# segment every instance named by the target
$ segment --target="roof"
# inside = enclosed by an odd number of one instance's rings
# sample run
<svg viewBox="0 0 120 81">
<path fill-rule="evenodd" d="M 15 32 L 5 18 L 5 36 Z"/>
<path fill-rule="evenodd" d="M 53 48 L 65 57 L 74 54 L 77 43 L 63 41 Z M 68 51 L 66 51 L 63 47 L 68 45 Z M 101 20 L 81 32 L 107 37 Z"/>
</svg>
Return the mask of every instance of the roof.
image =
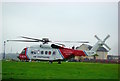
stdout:
<svg viewBox="0 0 120 81">
<path fill-rule="evenodd" d="M 108 50 L 103 47 L 101 47 L 96 51 L 108 52 Z"/>
<path fill-rule="evenodd" d="M 108 50 L 103 47 L 99 47 L 97 51 L 98 52 L 108 52 Z M 87 46 L 90 51 L 93 46 L 85 44 L 82 44 L 80 47 L 83 45 L 86 45 Z M 78 46 L 77 48 L 79 48 Z"/>
</svg>

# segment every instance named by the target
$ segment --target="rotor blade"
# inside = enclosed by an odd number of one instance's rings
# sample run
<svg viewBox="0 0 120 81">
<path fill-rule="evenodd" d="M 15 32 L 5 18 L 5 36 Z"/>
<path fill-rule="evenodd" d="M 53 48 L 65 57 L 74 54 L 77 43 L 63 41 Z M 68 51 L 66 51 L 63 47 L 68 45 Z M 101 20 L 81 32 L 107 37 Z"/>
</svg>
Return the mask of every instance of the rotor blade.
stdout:
<svg viewBox="0 0 120 81">
<path fill-rule="evenodd" d="M 107 44 L 104 44 L 110 51 L 111 49 Z"/>
<path fill-rule="evenodd" d="M 66 46 L 64 44 L 58 43 L 54 43 L 59 45 Z"/>
<path fill-rule="evenodd" d="M 19 36 L 26 39 L 30 39 L 43 42 L 43 40 L 38 39 L 29 37 L 21 36 Z"/>
<path fill-rule="evenodd" d="M 59 42 L 70 43 L 90 43 L 87 41 L 53 41 L 55 42 Z"/>
<path fill-rule="evenodd" d="M 100 40 L 98 36 L 96 34 L 95 37 L 96 38 L 99 40 Z"/>
<path fill-rule="evenodd" d="M 11 41 L 20 42 L 38 42 L 40 41 L 36 41 L 26 40 L 7 40 L 7 42 Z"/>
<path fill-rule="evenodd" d="M 109 35 L 107 36 L 106 37 L 103 41 L 104 42 L 111 36 Z"/>
</svg>

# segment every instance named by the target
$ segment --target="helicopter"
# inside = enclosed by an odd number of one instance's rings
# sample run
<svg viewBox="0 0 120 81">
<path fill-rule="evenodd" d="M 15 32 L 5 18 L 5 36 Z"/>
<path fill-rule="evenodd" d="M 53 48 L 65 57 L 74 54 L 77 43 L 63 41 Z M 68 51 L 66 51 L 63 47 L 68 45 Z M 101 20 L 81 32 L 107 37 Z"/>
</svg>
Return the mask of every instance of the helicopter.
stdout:
<svg viewBox="0 0 120 81">
<path fill-rule="evenodd" d="M 111 35 L 106 36 L 104 40 L 103 41 L 97 37 L 97 35 L 95 35 L 95 38 L 99 39 L 98 40 L 98 42 L 94 45 L 92 49 L 88 51 L 82 50 L 78 50 L 73 48 L 75 47 L 71 48 L 66 48 L 64 44 L 58 43 L 54 43 L 47 38 L 38 39 L 24 36 L 22 36 L 20 37 L 28 40 L 7 40 L 7 42 L 11 41 L 24 42 L 41 42 L 43 43 L 39 45 L 35 45 L 28 47 L 24 48 L 20 54 L 19 54 L 18 58 L 22 61 L 30 61 L 35 60 L 35 61 L 39 60 L 42 61 L 40 60 L 45 61 L 49 61 L 49 63 L 52 63 L 54 61 L 58 61 L 58 64 L 61 64 L 61 60 L 62 61 L 66 59 L 68 59 L 74 56 L 91 56 L 95 54 L 96 54 L 97 49 L 102 46 L 104 45 L 110 50 L 111 48 L 108 47 L 106 43 L 105 45 L 105 42 L 110 36 Z M 72 42 L 79 43 L 90 43 L 86 41 L 54 41 L 57 42 L 65 42 L 72 43 L 70 42 L 74 43 Z"/>
</svg>

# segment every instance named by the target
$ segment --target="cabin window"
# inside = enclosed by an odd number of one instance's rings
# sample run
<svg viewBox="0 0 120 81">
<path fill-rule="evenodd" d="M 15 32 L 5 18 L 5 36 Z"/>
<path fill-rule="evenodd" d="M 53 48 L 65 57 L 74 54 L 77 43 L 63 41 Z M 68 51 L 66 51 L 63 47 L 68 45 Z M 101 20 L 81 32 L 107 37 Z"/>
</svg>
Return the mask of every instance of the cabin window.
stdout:
<svg viewBox="0 0 120 81">
<path fill-rule="evenodd" d="M 44 54 L 44 51 L 41 51 L 41 54 Z"/>
<path fill-rule="evenodd" d="M 34 51 L 34 54 L 36 54 L 36 51 Z"/>
<path fill-rule="evenodd" d="M 36 54 L 36 51 L 32 50 L 31 53 L 32 54 Z"/>
<path fill-rule="evenodd" d="M 45 52 L 46 56 L 48 52 L 46 50 Z"/>
<path fill-rule="evenodd" d="M 53 51 L 53 55 L 57 54 L 55 53 L 57 52 Z"/>
<path fill-rule="evenodd" d="M 37 53 L 38 53 L 39 55 L 40 51 L 39 49 Z"/>
<path fill-rule="evenodd" d="M 34 52 L 34 54 L 37 54 L 41 52 L 37 49 L 35 49 Z"/>
<path fill-rule="evenodd" d="M 34 51 L 31 51 L 31 54 L 34 54 Z"/>
<path fill-rule="evenodd" d="M 51 55 L 51 51 L 49 51 L 49 55 Z"/>
</svg>

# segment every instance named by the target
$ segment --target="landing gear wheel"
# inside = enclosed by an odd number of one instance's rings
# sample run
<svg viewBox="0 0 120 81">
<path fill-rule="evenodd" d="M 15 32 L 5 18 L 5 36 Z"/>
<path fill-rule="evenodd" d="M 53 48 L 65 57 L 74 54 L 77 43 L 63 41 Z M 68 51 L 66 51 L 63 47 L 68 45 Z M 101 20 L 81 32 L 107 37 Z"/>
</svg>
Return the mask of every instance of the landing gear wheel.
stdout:
<svg viewBox="0 0 120 81">
<path fill-rule="evenodd" d="M 49 64 L 52 64 L 53 62 L 54 61 L 49 61 Z"/>
<path fill-rule="evenodd" d="M 58 64 L 61 64 L 61 61 L 58 61 Z"/>
</svg>

